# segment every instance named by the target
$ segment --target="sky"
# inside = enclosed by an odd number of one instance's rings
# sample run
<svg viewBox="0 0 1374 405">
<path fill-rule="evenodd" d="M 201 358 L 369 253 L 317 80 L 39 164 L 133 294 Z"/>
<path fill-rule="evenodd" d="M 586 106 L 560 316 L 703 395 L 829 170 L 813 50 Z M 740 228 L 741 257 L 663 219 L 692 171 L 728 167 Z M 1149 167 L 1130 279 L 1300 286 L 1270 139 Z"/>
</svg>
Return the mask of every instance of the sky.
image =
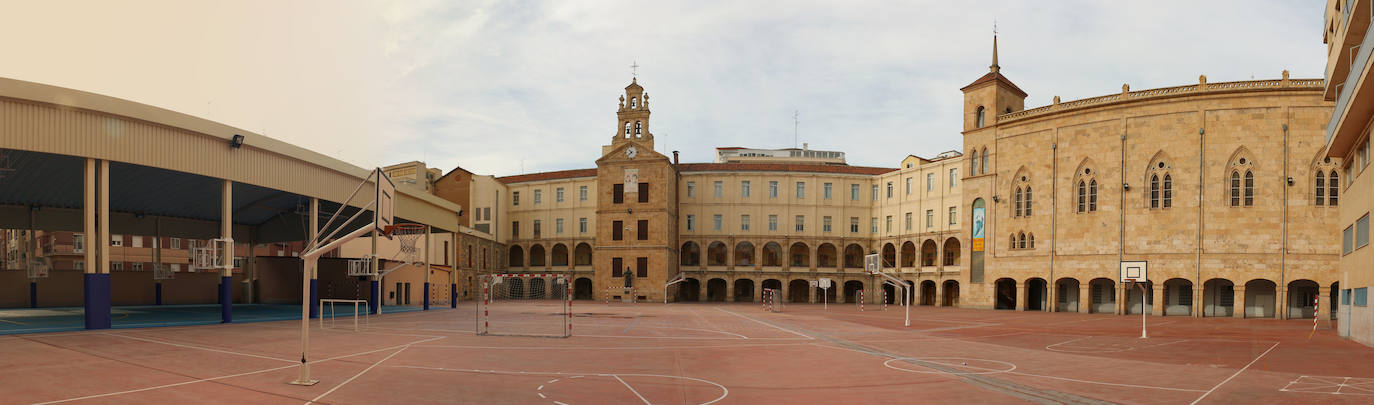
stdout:
<svg viewBox="0 0 1374 405">
<path fill-rule="evenodd" d="M 1027 108 L 1049 104 L 1056 94 L 1064 101 L 1116 93 L 1127 83 L 1134 90 L 1192 84 L 1204 73 L 1210 82 L 1278 78 L 1286 68 L 1293 78 L 1322 78 L 1326 57 L 1322 34 L 1324 2 L 1271 0 L 1231 1 L 729 1 L 260 1 L 0 1 L 0 77 L 44 83 L 131 100 L 219 122 L 289 142 L 365 168 L 418 160 L 447 172 L 458 166 L 479 174 L 504 175 L 591 167 L 618 128 L 614 111 L 636 63 L 639 82 L 651 96 L 652 128 L 659 153 L 680 150 L 684 162 L 711 162 L 715 147 L 785 148 L 798 139 L 814 149 L 844 151 L 850 165 L 896 167 L 906 155 L 930 156 L 961 148 L 961 88 L 988 72 L 994 23 L 998 30 L 1001 72 L 1028 93 Z"/>
</svg>

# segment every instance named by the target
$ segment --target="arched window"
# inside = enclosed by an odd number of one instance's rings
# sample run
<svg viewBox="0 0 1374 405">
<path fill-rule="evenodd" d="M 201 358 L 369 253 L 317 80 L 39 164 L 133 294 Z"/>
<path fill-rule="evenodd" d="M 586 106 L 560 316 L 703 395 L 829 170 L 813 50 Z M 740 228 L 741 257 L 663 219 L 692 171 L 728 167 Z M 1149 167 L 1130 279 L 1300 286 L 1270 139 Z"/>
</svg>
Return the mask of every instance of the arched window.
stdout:
<svg viewBox="0 0 1374 405">
<path fill-rule="evenodd" d="M 1244 206 L 1253 206 L 1254 198 L 1254 177 L 1251 171 L 1247 170 L 1244 175 Z"/>
<path fill-rule="evenodd" d="M 1015 191 L 1014 198 L 1015 203 L 1014 208 L 1013 217 L 1022 217 L 1023 199 L 1023 193 L 1021 188 L 1017 187 Z"/>
<path fill-rule="evenodd" d="M 1027 185 L 1025 189 L 1025 201 L 1024 216 L 1028 217 L 1032 215 L 1032 190 L 1031 186 Z"/>
<path fill-rule="evenodd" d="M 1160 199 L 1159 179 L 1158 175 L 1151 175 L 1150 182 L 1150 198 L 1149 196 L 1150 204 L 1150 208 L 1152 209 L 1160 207 Z"/>
<path fill-rule="evenodd" d="M 1094 179 L 1090 179 L 1088 186 L 1088 212 L 1097 212 L 1097 200 L 1098 202 L 1097 193 L 1097 183 Z"/>
<path fill-rule="evenodd" d="M 632 97 L 631 99 L 630 97 L 630 106 L 632 109 L 637 108 L 637 98 Z"/>
<path fill-rule="evenodd" d="M 968 172 L 970 176 L 979 174 L 977 170 L 979 165 L 978 151 L 976 148 L 970 152 L 970 156 L 971 156 L 969 172 Z"/>
<path fill-rule="evenodd" d="M 1172 192 L 1172 183 L 1170 174 L 1165 174 L 1163 181 L 1162 192 L 1162 208 L 1171 208 Z"/>
<path fill-rule="evenodd" d="M 1028 249 L 1034 249 L 1034 238 L 1033 233 L 1028 235 L 1027 240 L 1028 238 Z"/>
<path fill-rule="evenodd" d="M 1328 198 L 1329 206 L 1338 206 L 1338 191 L 1339 187 L 1338 174 L 1336 170 L 1332 170 L 1329 175 L 1328 186 Z"/>
<path fill-rule="evenodd" d="M 1326 186 L 1325 181 L 1325 174 L 1319 170 L 1315 175 L 1315 205 L 1320 206 L 1325 205 L 1325 190 Z"/>
<path fill-rule="evenodd" d="M 1241 196 L 1241 186 L 1240 173 L 1236 171 L 1233 171 L 1230 176 L 1230 206 L 1236 207 L 1240 206 Z"/>
<path fill-rule="evenodd" d="M 630 122 L 627 121 L 625 124 L 624 137 L 626 138 L 630 138 L 631 134 L 631 126 Z"/>
<path fill-rule="evenodd" d="M 637 138 L 641 136 L 641 131 L 642 127 L 640 121 L 636 121 L 634 127 L 634 134 L 636 138 Z"/>
<path fill-rule="evenodd" d="M 986 174 L 987 170 L 988 162 L 988 152 L 986 148 L 983 148 L 981 153 L 980 168 L 979 170 L 980 174 Z"/>
<path fill-rule="evenodd" d="M 1010 234 L 1010 242 L 1009 247 L 1014 250 L 1017 249 L 1017 236 L 1016 234 L 1012 234 L 1011 236 Z"/>
<path fill-rule="evenodd" d="M 1018 235 L 1018 249 L 1025 249 L 1026 247 L 1026 236 L 1023 232 Z"/>
<path fill-rule="evenodd" d="M 985 123 L 985 109 L 982 105 L 976 108 L 976 124 L 975 128 L 980 128 L 984 127 Z"/>
<path fill-rule="evenodd" d="M 1081 180 L 1078 182 L 1077 197 L 1077 212 L 1082 213 L 1086 211 L 1086 183 Z"/>
</svg>

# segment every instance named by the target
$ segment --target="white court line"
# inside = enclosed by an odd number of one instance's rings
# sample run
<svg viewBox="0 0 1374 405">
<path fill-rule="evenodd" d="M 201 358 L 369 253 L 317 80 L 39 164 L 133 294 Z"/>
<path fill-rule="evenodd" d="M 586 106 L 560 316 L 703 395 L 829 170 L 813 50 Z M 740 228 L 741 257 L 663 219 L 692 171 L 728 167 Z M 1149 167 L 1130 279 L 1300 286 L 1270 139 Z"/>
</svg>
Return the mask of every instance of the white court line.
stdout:
<svg viewBox="0 0 1374 405">
<path fill-rule="evenodd" d="M 1191 403 L 1189 405 L 1195 405 L 1201 401 L 1211 393 L 1243 372 L 1279 345 L 1276 341 L 1270 348 L 1254 359 L 1248 364 L 1229 377 L 1219 383 L 1211 389 L 1207 391 L 1201 396 Z"/>
<path fill-rule="evenodd" d="M 73 398 L 37 403 L 33 405 L 43 405 L 75 401 L 134 393 L 154 390 L 197 383 L 238 377 L 282 370 L 299 366 L 295 364 L 241 373 L 169 384 L 122 391 L 91 395 Z M 351 354 L 332 357 L 321 360 L 311 361 L 310 364 L 315 364 L 320 363 L 393 349 L 413 344 L 422 343 L 439 339 L 443 337 L 428 339 L 416 342 Z"/>
<path fill-rule="evenodd" d="M 307 405 L 317 401 L 358 378 L 379 365 L 406 350 L 411 345 L 405 345 L 395 352 L 376 362 L 344 381 L 334 387 L 311 400 L 306 402 Z"/>
<path fill-rule="evenodd" d="M 803 337 L 807 339 L 814 340 L 814 338 L 810 336 L 794 331 L 784 328 L 740 314 L 736 313 L 732 311 L 726 310 L 716 307 L 717 310 L 724 312 L 756 322 L 765 325 Z"/>
<path fill-rule="evenodd" d="M 633 393 L 642 401 L 647 405 L 653 405 L 639 393 L 635 389 L 617 375 L 613 374 L 611 376 L 622 383 L 625 386 Z"/>
<path fill-rule="evenodd" d="M 102 333 L 106 335 L 155 343 L 186 348 L 202 350 L 227 354 L 239 355 L 279 361 L 291 363 L 297 363 L 297 361 L 247 353 L 237 352 L 183 344 L 169 342 L 137 337 L 116 333 Z"/>
<path fill-rule="evenodd" d="M 718 331 L 724 331 L 717 325 L 716 325 L 704 316 L 700 315 L 699 311 L 695 308 L 691 308 L 690 312 L 709 326 L 714 329 Z M 748 337 L 743 335 L 738 335 L 746 339 L 750 339 Z"/>
<path fill-rule="evenodd" d="M 534 346 L 487 346 L 465 345 L 415 345 L 412 347 L 429 348 L 473 349 L 492 350 L 550 350 L 565 351 L 588 350 L 672 350 L 695 349 L 773 347 L 808 345 L 812 343 L 802 343 L 759 343 L 719 345 L 673 346 L 632 346 L 628 347 L 620 346 L 564 346 L 556 347 Z M 913 342 L 926 341 L 935 339 L 895 339 L 890 342 Z"/>
</svg>

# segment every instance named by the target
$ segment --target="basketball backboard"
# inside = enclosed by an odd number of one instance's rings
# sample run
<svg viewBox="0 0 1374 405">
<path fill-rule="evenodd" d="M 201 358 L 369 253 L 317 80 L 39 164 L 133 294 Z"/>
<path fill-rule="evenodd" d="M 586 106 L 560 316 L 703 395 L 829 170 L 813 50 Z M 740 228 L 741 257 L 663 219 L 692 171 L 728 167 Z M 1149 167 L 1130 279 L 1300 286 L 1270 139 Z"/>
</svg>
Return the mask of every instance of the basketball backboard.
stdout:
<svg viewBox="0 0 1374 405">
<path fill-rule="evenodd" d="M 380 233 L 384 232 L 386 227 L 394 224 L 394 212 L 395 184 L 381 168 L 377 168 L 375 172 L 376 181 L 375 226 L 375 230 Z"/>
<path fill-rule="evenodd" d="M 1121 261 L 1120 276 L 1120 281 L 1125 282 L 1144 282 L 1148 281 L 1148 267 L 1146 261 Z"/>
<path fill-rule="evenodd" d="M 864 257 L 864 268 L 867 273 L 874 274 L 880 272 L 881 269 L 880 264 L 880 256 L 877 254 L 869 254 Z"/>
</svg>

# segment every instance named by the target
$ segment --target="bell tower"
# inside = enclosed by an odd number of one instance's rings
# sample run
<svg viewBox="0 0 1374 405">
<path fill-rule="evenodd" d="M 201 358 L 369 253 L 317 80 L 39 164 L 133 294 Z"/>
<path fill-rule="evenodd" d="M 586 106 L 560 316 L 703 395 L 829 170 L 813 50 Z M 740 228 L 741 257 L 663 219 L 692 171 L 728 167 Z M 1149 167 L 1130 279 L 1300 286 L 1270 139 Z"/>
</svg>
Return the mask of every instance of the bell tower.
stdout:
<svg viewBox="0 0 1374 405">
<path fill-rule="evenodd" d="M 649 96 L 637 82 L 637 78 L 633 78 L 631 84 L 625 88 L 625 94 L 620 97 L 617 112 L 617 128 L 611 144 L 616 145 L 631 140 L 649 149 L 653 149 L 653 137 L 649 129 Z"/>
<path fill-rule="evenodd" d="M 994 30 L 991 64 L 987 73 L 970 84 L 960 89 L 964 94 L 964 123 L 963 130 L 966 132 L 993 125 L 998 115 L 1023 110 L 1026 93 L 1001 74 L 998 59 L 997 36 Z"/>
</svg>

